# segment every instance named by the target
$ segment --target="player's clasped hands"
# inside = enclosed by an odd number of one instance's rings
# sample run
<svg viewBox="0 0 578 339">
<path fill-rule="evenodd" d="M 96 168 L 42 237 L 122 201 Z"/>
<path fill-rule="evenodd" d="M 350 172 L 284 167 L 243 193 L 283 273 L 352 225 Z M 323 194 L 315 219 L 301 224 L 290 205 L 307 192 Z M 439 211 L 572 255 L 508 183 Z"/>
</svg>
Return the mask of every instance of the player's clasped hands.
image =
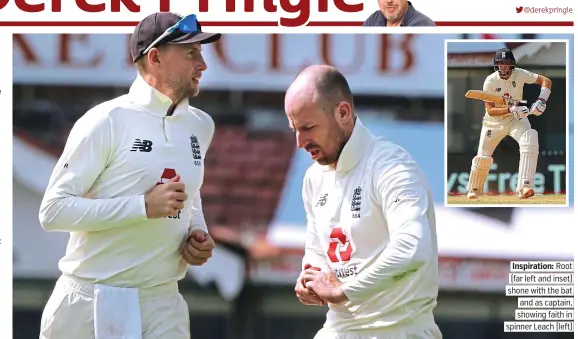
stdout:
<svg viewBox="0 0 578 339">
<path fill-rule="evenodd" d="M 509 105 L 509 110 L 513 117 L 517 119 L 521 119 L 526 117 L 530 114 L 530 110 L 525 106 L 517 106 L 511 105 L 510 107 Z"/>
<path fill-rule="evenodd" d="M 316 267 L 312 267 L 311 265 L 307 264 L 304 268 L 297 280 L 295 288 L 296 295 L 302 304 L 306 305 L 310 305 L 321 306 L 326 305 L 326 302 L 318 296 L 315 292 L 310 289 L 306 287 L 305 277 L 304 276 L 307 269 L 311 269 L 315 270 L 320 271 L 320 268 Z"/>
<path fill-rule="evenodd" d="M 165 184 L 158 185 L 145 194 L 145 201 L 147 217 L 148 219 L 168 217 L 177 215 L 178 211 L 184 208 L 184 203 L 187 199 L 187 195 L 185 192 L 185 185 L 180 182 L 180 175 L 177 175 Z"/>
</svg>

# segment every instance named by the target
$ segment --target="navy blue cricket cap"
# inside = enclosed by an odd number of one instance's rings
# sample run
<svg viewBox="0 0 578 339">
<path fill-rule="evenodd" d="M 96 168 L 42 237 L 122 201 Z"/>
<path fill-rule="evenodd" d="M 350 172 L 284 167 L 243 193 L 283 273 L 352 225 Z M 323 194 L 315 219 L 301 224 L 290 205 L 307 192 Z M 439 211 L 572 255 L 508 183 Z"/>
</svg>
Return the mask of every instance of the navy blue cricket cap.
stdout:
<svg viewBox="0 0 578 339">
<path fill-rule="evenodd" d="M 145 50 L 162 35 L 165 31 L 179 22 L 183 17 L 177 14 L 168 12 L 157 12 L 146 17 L 138 23 L 130 39 L 130 51 L 134 63 L 143 55 Z M 184 33 L 177 30 L 155 44 L 155 47 L 165 44 L 175 44 L 199 42 L 202 44 L 211 43 L 220 39 L 221 33 L 210 33 L 202 32 L 201 26 L 197 19 L 197 31 L 192 33 Z"/>
</svg>

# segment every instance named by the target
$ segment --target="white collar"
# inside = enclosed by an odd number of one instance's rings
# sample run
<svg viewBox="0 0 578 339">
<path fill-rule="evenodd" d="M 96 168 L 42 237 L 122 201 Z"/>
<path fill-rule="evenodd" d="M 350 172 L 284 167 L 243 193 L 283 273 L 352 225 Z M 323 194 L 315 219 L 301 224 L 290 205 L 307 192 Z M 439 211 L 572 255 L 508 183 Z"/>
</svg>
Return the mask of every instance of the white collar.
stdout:
<svg viewBox="0 0 578 339">
<path fill-rule="evenodd" d="M 128 95 L 131 102 L 146 109 L 150 113 L 160 117 L 165 117 L 173 104 L 171 99 L 151 86 L 138 74 L 130 88 Z M 188 109 L 188 100 L 185 99 L 176 105 L 178 106 L 174 109 L 174 113 L 183 108 L 184 105 Z"/>
<path fill-rule="evenodd" d="M 356 119 L 354 128 L 350 137 L 343 149 L 338 159 L 336 169 L 331 165 L 321 165 L 324 170 L 327 171 L 334 170 L 338 172 L 345 172 L 352 169 L 360 162 L 372 139 L 372 135 L 368 129 L 362 124 L 358 116 Z"/>
</svg>

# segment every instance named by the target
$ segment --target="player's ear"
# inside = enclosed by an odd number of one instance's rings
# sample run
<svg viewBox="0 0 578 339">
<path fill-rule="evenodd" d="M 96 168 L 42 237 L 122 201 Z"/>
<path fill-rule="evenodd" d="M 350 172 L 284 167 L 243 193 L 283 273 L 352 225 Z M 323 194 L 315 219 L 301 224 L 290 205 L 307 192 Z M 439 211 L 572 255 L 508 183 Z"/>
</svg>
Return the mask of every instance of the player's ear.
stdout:
<svg viewBox="0 0 578 339">
<path fill-rule="evenodd" d="M 152 65 L 156 65 L 160 64 L 161 60 L 160 59 L 160 51 L 157 47 L 153 48 L 148 52 L 146 56 L 148 60 L 148 63 Z"/>
<path fill-rule="evenodd" d="M 339 120 L 343 122 L 343 121 L 347 121 L 352 115 L 353 114 L 351 105 L 345 101 L 343 101 L 338 105 L 337 109 L 337 113 L 336 111 Z"/>
</svg>

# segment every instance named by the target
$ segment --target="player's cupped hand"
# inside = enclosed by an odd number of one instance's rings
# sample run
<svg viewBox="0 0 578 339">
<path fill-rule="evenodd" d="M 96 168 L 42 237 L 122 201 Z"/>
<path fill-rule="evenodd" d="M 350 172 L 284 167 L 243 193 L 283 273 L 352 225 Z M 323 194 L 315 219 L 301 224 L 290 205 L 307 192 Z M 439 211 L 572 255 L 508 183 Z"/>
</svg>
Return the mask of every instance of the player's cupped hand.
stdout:
<svg viewBox="0 0 578 339">
<path fill-rule="evenodd" d="M 198 229 L 190 229 L 190 230 L 181 248 L 181 256 L 189 265 L 198 266 L 205 264 L 212 255 L 212 251 L 216 246 L 214 241 L 210 235 L 202 230 Z"/>
<path fill-rule="evenodd" d="M 320 271 L 321 269 L 318 267 L 314 267 L 310 264 L 306 264 L 303 270 L 297 280 L 295 288 L 296 295 L 302 304 L 310 306 L 321 306 L 326 305 L 326 302 L 317 295 L 313 290 L 309 289 L 305 286 L 305 282 L 304 278 L 305 270 L 309 270 L 308 269 Z"/>
<path fill-rule="evenodd" d="M 158 185 L 153 188 L 147 193 L 145 195 L 145 202 L 147 217 L 148 219 L 176 216 L 179 210 L 184 209 L 184 203 L 187 199 L 187 195 L 185 192 L 185 185 L 180 182 L 180 175 L 176 175 L 174 178 L 170 179 L 167 183 Z"/>
<path fill-rule="evenodd" d="M 314 291 L 319 297 L 329 303 L 340 303 L 348 300 L 341 288 L 341 283 L 337 277 L 330 271 L 315 270 L 310 268 L 303 271 L 303 278 L 305 282 L 305 286 L 309 289 Z"/>
</svg>

